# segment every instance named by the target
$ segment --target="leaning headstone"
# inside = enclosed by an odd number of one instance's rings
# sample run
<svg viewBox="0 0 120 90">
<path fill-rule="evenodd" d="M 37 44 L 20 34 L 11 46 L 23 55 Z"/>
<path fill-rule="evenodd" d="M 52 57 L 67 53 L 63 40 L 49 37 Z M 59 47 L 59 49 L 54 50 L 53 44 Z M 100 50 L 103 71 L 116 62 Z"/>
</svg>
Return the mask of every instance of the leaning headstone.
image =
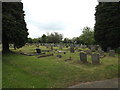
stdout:
<svg viewBox="0 0 120 90">
<path fill-rule="evenodd" d="M 115 51 L 114 50 L 110 50 L 109 52 L 109 56 L 110 56 L 114 57 L 115 55 Z"/>
<path fill-rule="evenodd" d="M 87 61 L 87 54 L 86 54 L 82 52 L 80 54 L 80 61 L 83 61 L 81 62 L 86 63 Z"/>
<path fill-rule="evenodd" d="M 92 54 L 92 64 L 99 64 L 100 63 L 100 59 L 99 54 Z"/>
</svg>

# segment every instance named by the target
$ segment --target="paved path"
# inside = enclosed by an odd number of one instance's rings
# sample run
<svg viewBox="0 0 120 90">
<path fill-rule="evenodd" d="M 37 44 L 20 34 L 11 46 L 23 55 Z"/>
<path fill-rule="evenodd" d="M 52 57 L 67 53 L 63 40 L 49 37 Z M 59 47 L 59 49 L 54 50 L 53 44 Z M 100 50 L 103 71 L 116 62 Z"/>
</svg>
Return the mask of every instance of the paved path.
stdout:
<svg viewBox="0 0 120 90">
<path fill-rule="evenodd" d="M 118 78 L 113 78 L 115 79 L 111 79 L 100 81 L 89 82 L 78 84 L 73 86 L 67 87 L 70 88 L 118 88 Z M 120 80 L 120 79 L 119 78 L 119 80 Z"/>
</svg>

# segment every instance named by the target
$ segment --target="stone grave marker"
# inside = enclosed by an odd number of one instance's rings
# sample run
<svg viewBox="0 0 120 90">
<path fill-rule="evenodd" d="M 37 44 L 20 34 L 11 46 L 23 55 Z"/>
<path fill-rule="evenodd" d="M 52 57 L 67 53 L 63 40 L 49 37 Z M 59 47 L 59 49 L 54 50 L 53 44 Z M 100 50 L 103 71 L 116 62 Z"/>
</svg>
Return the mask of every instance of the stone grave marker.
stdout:
<svg viewBox="0 0 120 90">
<path fill-rule="evenodd" d="M 74 47 L 70 47 L 70 52 L 73 53 L 74 53 Z"/>
<path fill-rule="evenodd" d="M 95 50 L 95 46 L 91 46 L 91 51 L 94 52 L 95 52 L 96 48 Z"/>
<path fill-rule="evenodd" d="M 53 50 L 53 46 L 51 46 L 51 50 Z"/>
<path fill-rule="evenodd" d="M 115 51 L 113 50 L 109 50 L 109 56 L 115 57 Z"/>
<path fill-rule="evenodd" d="M 102 49 L 100 52 L 99 50 L 100 56 L 101 58 L 105 56 L 104 51 Z"/>
<path fill-rule="evenodd" d="M 102 51 L 102 48 L 100 47 L 98 47 L 97 51 L 100 52 Z"/>
<path fill-rule="evenodd" d="M 39 55 L 41 53 L 41 49 L 37 48 L 36 51 Z"/>
<path fill-rule="evenodd" d="M 108 47 L 107 50 L 108 53 L 111 49 L 111 47 Z"/>
<path fill-rule="evenodd" d="M 91 54 L 93 52 L 90 50 L 86 50 L 85 51 L 87 54 Z"/>
<path fill-rule="evenodd" d="M 92 59 L 92 64 L 99 64 L 100 63 L 100 59 L 99 54 L 93 54 L 91 55 Z"/>
<path fill-rule="evenodd" d="M 62 55 L 57 55 L 58 58 L 62 58 Z"/>
<path fill-rule="evenodd" d="M 82 52 L 80 52 L 80 61 L 83 61 L 81 62 L 86 63 L 87 61 L 87 54 L 86 54 Z"/>
<path fill-rule="evenodd" d="M 60 45 L 59 48 L 61 50 L 64 48 Z"/>
</svg>

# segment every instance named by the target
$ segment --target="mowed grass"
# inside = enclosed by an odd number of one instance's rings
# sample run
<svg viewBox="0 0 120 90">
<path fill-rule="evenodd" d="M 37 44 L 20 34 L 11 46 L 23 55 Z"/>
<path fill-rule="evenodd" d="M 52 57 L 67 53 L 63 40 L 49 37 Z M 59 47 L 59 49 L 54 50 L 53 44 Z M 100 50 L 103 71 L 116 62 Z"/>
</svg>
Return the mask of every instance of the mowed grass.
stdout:
<svg viewBox="0 0 120 90">
<path fill-rule="evenodd" d="M 66 49 L 66 48 L 62 50 L 68 52 L 66 54 L 62 54 L 61 52 L 62 58 L 58 58 L 55 56 L 59 54 L 56 51 L 53 56 L 41 58 L 37 58 L 37 56 L 28 56 L 12 53 L 7 54 L 3 54 L 3 60 L 2 64 L 3 68 L 2 84 L 3 88 L 64 88 L 83 82 L 92 81 L 109 79 L 118 77 L 118 66 L 119 68 L 118 61 L 118 55 L 117 55 L 114 57 L 110 57 L 106 54 L 107 56 L 101 59 L 99 65 L 92 65 L 91 62 L 91 58 L 92 57 L 88 56 L 88 64 L 84 64 L 80 62 L 79 56 L 79 52 L 71 53 L 68 51 Z M 33 46 L 28 47 L 26 46 L 22 48 L 15 51 L 17 52 L 20 50 L 22 51 L 20 52 L 33 52 L 31 51 L 36 48 Z M 71 55 L 72 60 L 70 61 L 65 62 L 64 60 L 68 59 Z M 46 49 L 46 48 L 41 46 L 40 48 Z M 53 52 L 48 52 L 51 53 Z"/>
</svg>

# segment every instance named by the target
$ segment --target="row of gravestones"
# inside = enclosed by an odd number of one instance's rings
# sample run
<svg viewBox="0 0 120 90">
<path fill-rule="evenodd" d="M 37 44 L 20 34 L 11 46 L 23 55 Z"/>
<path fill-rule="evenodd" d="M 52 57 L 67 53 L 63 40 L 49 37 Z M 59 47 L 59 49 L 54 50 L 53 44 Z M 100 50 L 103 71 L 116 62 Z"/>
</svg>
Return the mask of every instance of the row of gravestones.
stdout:
<svg viewBox="0 0 120 90">
<path fill-rule="evenodd" d="M 92 64 L 99 64 L 100 62 L 100 54 L 91 54 L 92 62 Z M 83 63 L 87 63 L 87 54 L 82 52 L 80 52 L 80 59 Z M 114 50 L 110 50 L 109 52 L 109 56 L 115 57 L 115 51 Z"/>
<path fill-rule="evenodd" d="M 99 64 L 100 62 L 100 58 L 99 54 L 91 54 L 92 60 L 92 64 Z M 87 63 L 87 54 L 82 52 L 80 54 L 80 61 L 84 63 Z"/>
</svg>

